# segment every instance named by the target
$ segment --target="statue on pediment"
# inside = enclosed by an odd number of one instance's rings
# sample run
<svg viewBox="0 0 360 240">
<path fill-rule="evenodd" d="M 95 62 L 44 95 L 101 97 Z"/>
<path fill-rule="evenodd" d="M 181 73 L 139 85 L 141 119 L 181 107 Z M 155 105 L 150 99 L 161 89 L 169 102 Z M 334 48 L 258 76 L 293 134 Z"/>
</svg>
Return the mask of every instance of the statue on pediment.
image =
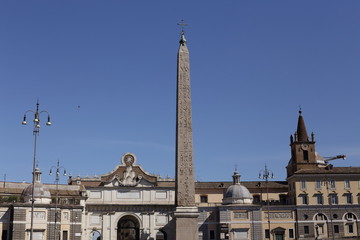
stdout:
<svg viewBox="0 0 360 240">
<path fill-rule="evenodd" d="M 126 169 L 123 174 L 123 178 L 120 180 L 119 181 L 119 185 L 122 186 L 135 186 L 141 181 L 142 177 L 141 175 L 137 176 L 135 172 L 133 170 L 132 166 L 135 164 L 136 160 L 134 156 L 134 155 L 127 153 L 129 154 L 125 154 L 122 159 L 122 163 L 126 166 Z"/>
</svg>

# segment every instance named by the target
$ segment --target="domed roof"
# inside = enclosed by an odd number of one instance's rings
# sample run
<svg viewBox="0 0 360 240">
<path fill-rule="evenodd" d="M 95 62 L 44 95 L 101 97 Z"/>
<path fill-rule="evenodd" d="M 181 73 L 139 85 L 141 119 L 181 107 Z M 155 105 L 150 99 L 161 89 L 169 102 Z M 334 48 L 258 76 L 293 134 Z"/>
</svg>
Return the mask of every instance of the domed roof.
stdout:
<svg viewBox="0 0 360 240">
<path fill-rule="evenodd" d="M 249 191 L 246 187 L 240 184 L 240 176 L 236 169 L 233 176 L 233 184 L 227 188 L 227 189 L 224 194 L 223 203 L 224 204 L 251 204 L 253 199 L 253 197 Z"/>
<path fill-rule="evenodd" d="M 33 191 L 33 184 L 28 185 L 23 191 L 22 194 L 23 197 L 25 202 L 31 202 L 32 197 L 34 198 L 36 204 L 46 203 L 50 203 L 51 201 L 51 195 L 49 190 L 42 184 L 41 185 L 40 177 L 41 173 L 39 169 L 37 167 L 35 170 L 35 179 L 34 192 L 34 196 L 32 196 Z"/>
<path fill-rule="evenodd" d="M 35 183 L 34 194 L 34 198 L 51 198 L 51 196 L 50 192 L 43 184 L 39 183 Z M 22 193 L 22 196 L 25 197 L 32 197 L 32 191 L 33 185 L 31 184 L 25 188 Z"/>
</svg>

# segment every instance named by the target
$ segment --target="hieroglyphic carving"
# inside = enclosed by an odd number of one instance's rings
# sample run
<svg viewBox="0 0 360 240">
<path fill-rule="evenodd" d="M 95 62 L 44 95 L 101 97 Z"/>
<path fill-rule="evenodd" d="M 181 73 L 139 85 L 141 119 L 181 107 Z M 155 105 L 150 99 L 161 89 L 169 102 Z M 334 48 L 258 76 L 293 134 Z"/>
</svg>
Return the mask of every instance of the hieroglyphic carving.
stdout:
<svg viewBox="0 0 360 240">
<path fill-rule="evenodd" d="M 177 102 L 177 125 L 176 162 L 176 205 L 186 207 L 191 206 L 195 206 L 195 191 L 193 157 L 192 128 L 191 105 L 190 78 L 189 53 L 185 44 L 181 44 L 179 49 L 178 56 Z"/>
</svg>

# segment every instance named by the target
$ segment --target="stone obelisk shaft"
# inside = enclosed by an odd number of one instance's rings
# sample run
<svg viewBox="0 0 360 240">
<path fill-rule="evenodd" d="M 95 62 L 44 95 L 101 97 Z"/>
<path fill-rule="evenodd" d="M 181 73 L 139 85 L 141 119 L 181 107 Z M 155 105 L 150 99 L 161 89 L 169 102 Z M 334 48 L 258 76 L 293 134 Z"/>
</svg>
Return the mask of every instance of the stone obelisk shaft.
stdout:
<svg viewBox="0 0 360 240">
<path fill-rule="evenodd" d="M 193 240 L 198 239 L 198 224 L 197 222 L 198 210 L 195 204 L 195 190 L 194 173 L 193 152 L 192 129 L 191 99 L 190 86 L 190 73 L 189 52 L 186 45 L 186 41 L 184 37 L 184 33 L 182 33 L 182 37 L 180 41 L 180 45 L 178 53 L 177 72 L 177 107 L 176 130 L 176 190 L 175 194 L 176 208 L 174 215 L 176 223 L 176 240 Z"/>
<path fill-rule="evenodd" d="M 195 206 L 195 186 L 194 179 L 193 152 L 192 129 L 191 101 L 190 90 L 190 74 L 189 53 L 185 43 L 181 43 L 178 51 L 177 76 L 177 110 L 176 133 L 176 206 L 187 207 L 191 207 Z"/>
</svg>

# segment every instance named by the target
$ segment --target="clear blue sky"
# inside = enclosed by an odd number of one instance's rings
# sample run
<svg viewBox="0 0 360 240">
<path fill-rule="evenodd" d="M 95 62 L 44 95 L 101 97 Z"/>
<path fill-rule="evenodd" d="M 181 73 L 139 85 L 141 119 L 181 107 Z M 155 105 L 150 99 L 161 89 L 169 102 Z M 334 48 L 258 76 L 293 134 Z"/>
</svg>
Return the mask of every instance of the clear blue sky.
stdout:
<svg viewBox="0 0 360 240">
<path fill-rule="evenodd" d="M 55 180 L 46 173 L 57 160 L 73 175 L 90 176 L 103 174 L 113 170 L 124 153 L 133 152 L 144 169 L 155 174 L 174 176 L 175 149 L 176 59 L 180 29 L 176 24 L 183 18 L 187 23 L 186 36 L 191 56 L 191 67 L 195 176 L 198 181 L 230 181 L 236 164 L 243 180 L 255 180 L 266 162 L 276 176 L 275 180 L 285 180 L 286 172 L 285 167 L 290 157 L 289 137 L 296 129 L 299 105 L 301 104 L 308 131 L 314 131 L 317 143 L 317 151 L 323 156 L 347 154 L 347 161 L 337 160 L 332 163 L 336 166 L 360 166 L 360 13 L 359 1 L 181 1 L 130 1 L 115 0 L 100 1 L 86 0 L 68 1 L 0 1 L 0 93 L 1 111 L 0 156 L 1 162 L 0 179 L 5 173 L 8 181 L 31 181 L 33 146 L 32 127 L 20 125 L 25 110 L 35 108 L 36 100 L 40 98 L 40 108 L 50 112 L 54 124 L 50 127 L 42 126 L 38 143 L 39 166 L 44 173 L 43 182 L 50 183 Z"/>
</svg>

